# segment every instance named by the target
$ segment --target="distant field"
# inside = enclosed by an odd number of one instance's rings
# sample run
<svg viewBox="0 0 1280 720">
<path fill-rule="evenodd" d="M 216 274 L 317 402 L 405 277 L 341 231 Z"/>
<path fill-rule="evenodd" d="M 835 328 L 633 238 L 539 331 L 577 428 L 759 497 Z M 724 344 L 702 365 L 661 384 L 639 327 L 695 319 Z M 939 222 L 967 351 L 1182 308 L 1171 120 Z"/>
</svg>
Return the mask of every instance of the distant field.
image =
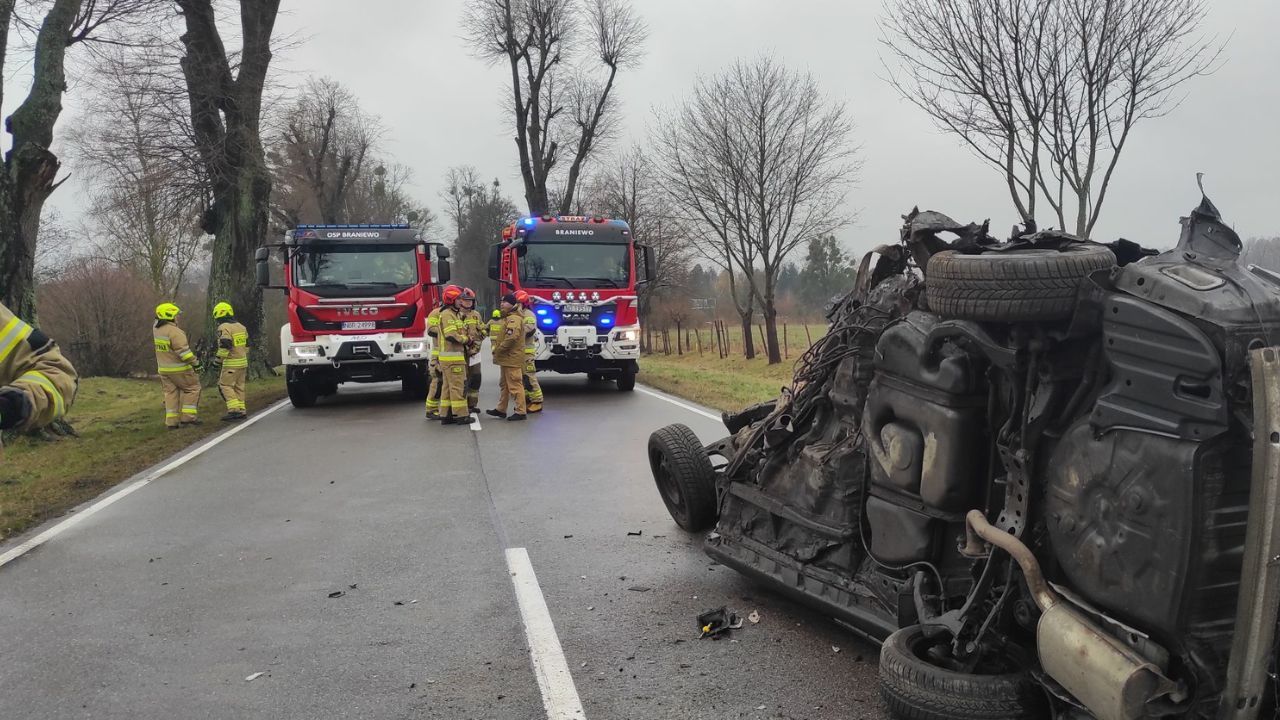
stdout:
<svg viewBox="0 0 1280 720">
<path fill-rule="evenodd" d="M 205 437 L 229 426 L 219 420 L 226 410 L 215 386 L 203 392 L 200 406 L 203 425 L 172 432 L 164 428 L 162 394 L 158 380 L 83 378 L 69 421 L 81 437 L 49 441 L 20 437 L 7 442 L 0 463 L 0 539 L 13 535 L 96 496 L 129 477 Z M 284 378 L 266 378 L 248 383 L 248 405 L 252 414 L 285 395 Z M 228 468 L 239 473 L 246 468 Z"/>
<path fill-rule="evenodd" d="M 722 359 L 717 349 L 714 331 L 704 325 L 700 330 L 703 347 L 699 355 L 696 337 L 691 333 L 692 351 L 686 349 L 683 355 L 676 354 L 674 327 L 669 333 L 671 354 L 662 354 L 662 341 L 654 342 L 659 352 L 651 352 L 642 358 L 639 380 L 645 384 L 719 410 L 733 410 L 776 397 L 783 386 L 790 384 L 795 363 L 809 347 L 808 337 L 816 341 L 826 330 L 826 325 L 810 324 L 807 337 L 803 325 L 788 325 L 787 340 L 787 358 L 782 363 L 770 366 L 764 358 L 761 342 L 756 338 L 758 357 L 749 361 L 742 358 L 741 328 L 728 327 L 730 354 Z"/>
</svg>

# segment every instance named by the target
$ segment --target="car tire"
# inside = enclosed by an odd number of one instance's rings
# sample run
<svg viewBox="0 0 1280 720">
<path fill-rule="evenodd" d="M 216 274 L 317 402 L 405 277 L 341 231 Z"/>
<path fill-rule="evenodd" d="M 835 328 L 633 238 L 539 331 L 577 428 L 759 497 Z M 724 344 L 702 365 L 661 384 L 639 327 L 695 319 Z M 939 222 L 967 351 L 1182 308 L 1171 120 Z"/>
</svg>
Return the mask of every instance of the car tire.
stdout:
<svg viewBox="0 0 1280 720">
<path fill-rule="evenodd" d="M 617 378 L 617 387 L 619 391 L 629 392 L 634 390 L 636 383 L 636 373 L 632 370 L 624 370 Z"/>
<path fill-rule="evenodd" d="M 648 455 L 652 473 L 663 501 L 676 524 L 690 532 L 698 532 L 714 527 L 718 513 L 715 483 L 715 471 L 695 433 L 684 424 L 672 424 L 659 429 L 651 434 L 648 444 Z"/>
<path fill-rule="evenodd" d="M 1061 249 L 1022 249 L 971 255 L 950 251 L 938 252 L 930 258 L 926 267 L 926 297 L 929 308 L 942 317 L 992 322 L 1029 322 L 1068 319 L 1075 310 L 1080 283 L 1093 272 L 1115 266 L 1115 255 L 1106 247 L 1084 243 L 1069 245 Z"/>
<path fill-rule="evenodd" d="M 411 375 L 402 378 L 402 392 L 410 398 L 419 400 L 425 399 L 429 390 L 429 383 L 426 376 Z"/>
<path fill-rule="evenodd" d="M 317 398 L 317 393 L 310 383 L 304 380 L 286 382 L 288 395 L 291 403 L 295 408 L 309 408 L 315 405 Z"/>
<path fill-rule="evenodd" d="M 934 643 L 920 624 L 900 629 L 889 636 L 882 645 L 879 664 L 880 690 L 891 716 L 898 720 L 1037 720 L 1047 716 L 1045 694 L 1022 663 L 993 674 L 977 674 L 955 671 L 936 664 L 929 659 L 927 651 Z"/>
</svg>

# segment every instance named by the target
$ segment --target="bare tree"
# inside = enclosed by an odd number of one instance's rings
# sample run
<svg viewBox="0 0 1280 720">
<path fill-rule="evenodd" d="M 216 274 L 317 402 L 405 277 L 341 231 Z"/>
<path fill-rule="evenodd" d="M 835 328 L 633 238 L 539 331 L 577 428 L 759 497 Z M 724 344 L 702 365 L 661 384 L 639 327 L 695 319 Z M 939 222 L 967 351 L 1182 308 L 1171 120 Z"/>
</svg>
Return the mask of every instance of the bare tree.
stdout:
<svg viewBox="0 0 1280 720">
<path fill-rule="evenodd" d="M 613 91 L 618 71 L 639 62 L 648 30 L 627 0 L 470 0 L 463 20 L 465 35 L 479 56 L 493 63 L 507 63 L 511 72 L 510 103 L 526 200 L 530 213 L 541 216 L 551 210 L 552 183 L 562 176 L 564 185 L 556 194 L 560 197 L 559 211 L 564 215 L 572 206 L 583 167 L 611 132 L 617 109 Z M 591 57 L 606 71 L 603 79 L 590 75 L 578 61 Z M 567 158 L 568 166 L 563 176 L 555 173 Z"/>
<path fill-rule="evenodd" d="M 826 99 L 811 76 L 790 71 L 767 56 L 751 61 L 739 61 L 718 77 L 698 80 L 692 95 L 678 111 L 662 120 L 658 138 L 674 200 L 688 209 L 692 218 L 711 230 L 716 240 L 709 256 L 731 272 L 735 269 L 762 312 L 766 327 L 766 349 L 770 364 L 782 361 L 776 326 L 777 280 L 786 260 L 797 247 L 834 230 L 850 218 L 844 209 L 845 196 L 860 167 L 851 138 L 852 124 L 843 105 Z M 748 317 L 744 315 L 744 335 L 749 334 Z"/>
<path fill-rule="evenodd" d="M 69 264 L 65 271 L 42 286 L 39 304 L 42 319 L 51 334 L 56 334 L 66 353 L 82 376 L 126 376 L 133 373 L 154 371 L 154 355 L 150 347 L 150 328 L 151 310 L 159 298 L 144 280 L 131 271 L 101 259 L 84 258 L 80 261 Z"/>
<path fill-rule="evenodd" d="M 488 183 L 479 180 L 477 171 L 471 166 L 451 167 L 446 176 L 446 188 L 441 194 L 446 203 L 446 212 L 454 224 L 456 234 L 453 249 L 457 270 L 456 277 L 457 282 L 475 289 L 483 303 L 496 307 L 498 289 L 487 281 L 487 258 L 490 245 L 499 241 L 502 229 L 516 219 L 518 209 L 503 193 L 498 179 Z"/>
<path fill-rule="evenodd" d="M 133 270 L 148 280 L 156 295 L 173 297 L 203 248 L 204 234 L 200 229 L 200 211 L 206 198 L 205 184 L 192 157 L 189 117 L 175 101 L 181 88 L 173 74 L 154 70 L 151 62 L 167 56 L 159 47 L 103 49 L 95 65 L 94 81 L 81 111 L 67 136 L 71 157 L 91 201 L 86 231 L 97 256 Z"/>
<path fill-rule="evenodd" d="M 1134 127 L 1141 121 L 1167 114 L 1182 100 L 1177 90 L 1189 79 L 1213 71 L 1223 46 L 1199 33 L 1208 6 L 1201 0 L 892 0 L 882 23 L 883 40 L 898 67 L 890 68 L 890 80 L 902 96 L 926 112 L 940 129 L 958 136 L 968 148 L 1003 174 L 1013 203 L 1023 222 L 1034 228 L 1040 198 L 1050 206 L 1060 227 L 1088 237 L 1100 216 L 1111 179 Z"/>
<path fill-rule="evenodd" d="M 0 276 L 3 280 L 0 299 L 17 314 L 29 320 L 35 319 L 34 275 L 40 220 L 44 203 L 62 182 L 57 177 L 61 164 L 51 149 L 54 128 L 62 112 L 62 95 L 67 90 L 66 66 L 68 49 L 77 43 L 117 41 L 113 34 L 124 18 L 154 9 L 157 3 L 137 0 L 57 0 L 28 4 L 26 8 L 43 15 L 38 24 L 15 14 L 15 0 L 0 0 L 0 70 L 8 54 L 10 25 L 36 29 L 31 61 L 32 79 L 28 94 L 4 123 L 12 138 L 12 146 L 4 158 L 4 167 L 0 175 Z"/>
<path fill-rule="evenodd" d="M 271 183 L 261 141 L 262 98 L 272 55 L 271 37 L 281 0 L 239 0 L 242 43 L 234 70 L 210 0 L 176 0 L 186 26 L 180 38 L 185 51 L 181 61 L 189 102 L 189 110 L 197 150 L 210 183 L 210 203 L 203 216 L 202 229 L 214 237 L 208 292 L 209 301 L 230 300 L 255 343 L 251 354 L 264 361 L 261 292 L 255 284 L 253 254 L 267 236 Z"/>
</svg>

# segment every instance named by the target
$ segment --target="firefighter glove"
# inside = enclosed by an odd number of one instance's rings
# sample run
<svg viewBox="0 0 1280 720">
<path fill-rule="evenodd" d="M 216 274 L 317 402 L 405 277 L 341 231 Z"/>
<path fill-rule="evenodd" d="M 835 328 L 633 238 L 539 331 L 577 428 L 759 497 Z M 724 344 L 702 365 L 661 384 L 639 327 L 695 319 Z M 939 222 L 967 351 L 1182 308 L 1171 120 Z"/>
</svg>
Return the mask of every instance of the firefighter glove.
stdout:
<svg viewBox="0 0 1280 720">
<path fill-rule="evenodd" d="M 33 410 L 33 405 L 29 396 L 21 390 L 12 386 L 5 386 L 0 389 L 0 430 L 13 428 L 24 424 Z"/>
</svg>

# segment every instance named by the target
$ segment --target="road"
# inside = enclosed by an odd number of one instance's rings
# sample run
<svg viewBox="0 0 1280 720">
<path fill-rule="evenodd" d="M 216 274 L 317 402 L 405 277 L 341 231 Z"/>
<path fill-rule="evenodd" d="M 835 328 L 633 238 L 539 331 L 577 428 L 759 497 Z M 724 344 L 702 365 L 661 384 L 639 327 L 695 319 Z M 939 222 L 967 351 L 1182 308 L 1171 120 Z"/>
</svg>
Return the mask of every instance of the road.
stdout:
<svg viewBox="0 0 1280 720">
<path fill-rule="evenodd" d="M 305 411 L 283 405 L 162 475 L 145 473 L 119 497 L 80 508 L 71 527 L 52 525 L 0 547 L 0 619 L 0 716 L 7 718 L 392 718 L 505 719 L 882 718 L 875 680 L 877 651 L 837 625 L 711 562 L 669 518 L 651 481 L 643 447 L 651 429 L 684 421 L 708 442 L 723 433 L 718 421 L 643 388 L 628 394 L 576 376 L 544 377 L 548 409 L 524 424 L 482 419 L 478 430 L 426 424 L 419 404 L 402 400 L 395 386 L 358 386 Z M 697 640 L 695 615 L 721 605 L 762 615 L 726 640 Z M 43 533 L 48 541 L 13 559 L 18 543 Z M 482 406 L 490 407 L 497 390 L 483 392 Z"/>
</svg>

